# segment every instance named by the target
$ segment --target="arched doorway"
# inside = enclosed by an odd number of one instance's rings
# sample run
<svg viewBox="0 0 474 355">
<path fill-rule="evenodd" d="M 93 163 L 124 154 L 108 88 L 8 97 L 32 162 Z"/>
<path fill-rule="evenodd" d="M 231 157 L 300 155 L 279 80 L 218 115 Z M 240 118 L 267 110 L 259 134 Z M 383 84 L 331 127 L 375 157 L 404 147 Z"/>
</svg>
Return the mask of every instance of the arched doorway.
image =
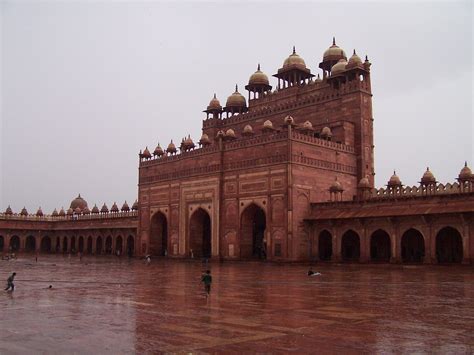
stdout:
<svg viewBox="0 0 474 355">
<path fill-rule="evenodd" d="M 26 238 L 25 249 L 26 252 L 34 252 L 36 248 L 36 242 L 35 237 L 30 235 Z"/>
<path fill-rule="evenodd" d="M 10 247 L 11 252 L 18 252 L 20 248 L 20 238 L 17 236 L 15 235 L 11 237 L 10 242 L 9 249 Z"/>
<path fill-rule="evenodd" d="M 326 230 L 324 230 L 319 234 L 318 251 L 319 255 L 319 259 L 322 261 L 330 261 L 332 256 L 332 237 L 331 233 Z"/>
<path fill-rule="evenodd" d="M 106 238 L 105 247 L 105 253 L 107 254 L 111 254 L 112 252 L 112 237 L 110 235 Z"/>
<path fill-rule="evenodd" d="M 377 229 L 371 236 L 370 241 L 370 252 L 371 260 L 374 261 L 385 262 L 389 262 L 391 257 L 391 243 L 389 234 L 385 231 L 381 229 Z"/>
<path fill-rule="evenodd" d="M 194 257 L 201 258 L 211 258 L 211 220 L 209 215 L 204 209 L 200 208 L 192 214 L 190 219 L 189 230 L 189 251 Z"/>
<path fill-rule="evenodd" d="M 46 253 L 50 253 L 51 251 L 51 238 L 48 236 L 46 236 L 41 239 L 41 244 L 40 246 L 41 252 Z"/>
<path fill-rule="evenodd" d="M 84 252 L 84 240 L 83 236 L 80 236 L 78 240 L 78 251 L 82 253 Z"/>
<path fill-rule="evenodd" d="M 168 229 L 166 216 L 162 212 L 158 212 L 153 215 L 151 222 L 150 241 L 150 255 L 163 256 L 167 255 L 168 243 Z"/>
<path fill-rule="evenodd" d="M 4 237 L 0 235 L 0 251 L 3 251 L 4 247 Z"/>
<path fill-rule="evenodd" d="M 75 253 L 76 251 L 76 237 L 74 236 L 71 237 L 70 245 L 70 249 L 71 253 Z"/>
<path fill-rule="evenodd" d="M 127 255 L 130 257 L 132 257 L 134 253 L 134 240 L 133 236 L 129 235 L 127 239 Z"/>
<path fill-rule="evenodd" d="M 68 250 L 68 239 L 67 237 L 63 237 L 63 251 L 65 254 Z"/>
<path fill-rule="evenodd" d="M 92 254 L 93 248 L 93 241 L 91 236 L 89 236 L 87 240 L 87 252 L 88 254 Z"/>
<path fill-rule="evenodd" d="M 122 240 L 122 236 L 118 235 L 116 239 L 116 244 L 115 251 L 117 255 L 121 255 L 122 253 L 122 244 L 123 244 Z"/>
<path fill-rule="evenodd" d="M 96 254 L 98 255 L 102 254 L 103 243 L 102 238 L 101 236 L 98 236 L 96 240 Z"/>
<path fill-rule="evenodd" d="M 266 259 L 266 242 L 264 241 L 266 225 L 266 218 L 264 210 L 255 204 L 251 204 L 243 211 L 241 216 L 240 239 L 240 257 L 245 259 L 247 258 Z"/>
<path fill-rule="evenodd" d="M 425 254 L 425 245 L 423 236 L 417 229 L 411 228 L 402 235 L 401 244 L 401 250 L 402 262 L 414 263 L 418 263 L 422 262 Z"/>
<path fill-rule="evenodd" d="M 343 234 L 341 242 L 341 255 L 343 261 L 358 261 L 360 257 L 360 239 L 358 234 L 351 229 Z"/>
<path fill-rule="evenodd" d="M 463 251 L 462 238 L 460 234 L 457 229 L 448 226 L 441 229 L 438 233 L 436 237 L 436 255 L 438 263 L 461 263 L 463 258 Z"/>
<path fill-rule="evenodd" d="M 56 237 L 55 239 L 56 241 L 55 252 L 57 253 L 61 251 L 60 246 L 60 239 L 61 239 L 60 237 Z"/>
</svg>

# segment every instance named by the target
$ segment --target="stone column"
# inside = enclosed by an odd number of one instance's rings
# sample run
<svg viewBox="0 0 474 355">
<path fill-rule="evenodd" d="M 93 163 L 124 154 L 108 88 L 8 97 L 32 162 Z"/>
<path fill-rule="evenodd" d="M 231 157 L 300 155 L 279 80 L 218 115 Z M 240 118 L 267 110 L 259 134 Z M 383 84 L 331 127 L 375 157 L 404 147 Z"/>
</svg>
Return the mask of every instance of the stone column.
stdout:
<svg viewBox="0 0 474 355">
<path fill-rule="evenodd" d="M 364 224 L 362 234 L 360 237 L 360 262 L 364 263 L 368 263 L 370 259 L 370 238 L 368 235 L 368 231 L 366 226 Z"/>
<path fill-rule="evenodd" d="M 341 262 L 342 258 L 341 253 L 341 237 L 339 237 L 339 230 L 335 229 L 333 234 L 332 247 L 332 256 L 331 261 L 336 262 Z"/>
</svg>

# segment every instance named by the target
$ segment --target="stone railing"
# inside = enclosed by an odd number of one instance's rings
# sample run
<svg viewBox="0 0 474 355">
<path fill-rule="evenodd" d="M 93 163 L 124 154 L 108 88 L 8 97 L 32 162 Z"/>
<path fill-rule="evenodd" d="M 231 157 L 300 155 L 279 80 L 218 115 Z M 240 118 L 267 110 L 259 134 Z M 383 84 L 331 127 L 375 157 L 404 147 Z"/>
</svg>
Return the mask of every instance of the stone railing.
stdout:
<svg viewBox="0 0 474 355">
<path fill-rule="evenodd" d="M 428 187 L 420 186 L 404 186 L 400 188 L 392 189 L 386 188 L 374 189 L 371 194 L 371 198 L 383 198 L 406 197 L 414 197 L 429 194 L 445 195 L 450 194 L 457 194 L 461 192 L 460 185 L 456 182 L 452 184 L 450 183 L 443 184 L 439 183 L 434 186 Z"/>
<path fill-rule="evenodd" d="M 43 221 L 47 222 L 56 221 L 65 221 L 88 220 L 95 220 L 112 219 L 121 218 L 138 217 L 138 211 L 130 211 L 128 212 L 113 212 L 94 214 L 78 214 L 62 216 L 54 216 L 50 215 L 38 216 L 34 214 L 25 215 L 17 214 L 11 214 L 0 213 L 0 220 L 27 221 Z"/>
<path fill-rule="evenodd" d="M 352 153 L 354 153 L 354 147 L 352 146 L 342 144 L 318 138 L 305 134 L 293 131 L 292 132 L 292 138 L 296 140 L 309 143 L 320 146 L 347 152 Z"/>
<path fill-rule="evenodd" d="M 160 164 L 164 164 L 169 162 L 181 160 L 182 159 L 204 155 L 216 152 L 219 150 L 218 146 L 215 144 L 206 147 L 202 147 L 187 151 L 183 151 L 174 155 L 165 155 L 161 157 L 155 157 L 145 160 L 140 160 L 140 166 L 143 167 L 156 165 Z"/>
</svg>

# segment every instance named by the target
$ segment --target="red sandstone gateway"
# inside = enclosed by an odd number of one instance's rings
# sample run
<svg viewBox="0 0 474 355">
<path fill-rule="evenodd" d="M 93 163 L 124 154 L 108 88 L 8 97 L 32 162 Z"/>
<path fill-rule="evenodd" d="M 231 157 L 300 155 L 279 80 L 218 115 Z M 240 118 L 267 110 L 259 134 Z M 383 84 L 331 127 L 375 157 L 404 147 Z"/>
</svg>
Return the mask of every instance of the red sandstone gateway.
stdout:
<svg viewBox="0 0 474 355">
<path fill-rule="evenodd" d="M 395 172 L 385 188 L 375 189 L 372 99 L 370 73 L 371 64 L 366 56 L 364 62 L 354 51 L 350 59 L 334 41 L 327 49 L 319 66 L 323 74 L 314 75 L 294 49 L 274 76 L 278 79 L 277 89 L 273 90 L 268 77 L 259 66 L 245 87 L 248 92 L 248 102 L 236 86 L 223 108 L 215 94 L 207 107 L 200 140 L 196 144 L 189 135 L 182 139 L 178 149 L 172 140 L 165 150 L 158 144 L 152 154 L 147 146 L 140 154 L 138 202 L 130 209 L 126 204 L 119 210 L 115 202 L 110 211 L 106 205 L 90 209 L 80 196 L 73 201 L 69 210 L 46 216 L 39 210 L 35 216 L 28 215 L 26 209 L 16 216 L 11 209 L 0 215 L 0 248 L 4 251 L 26 251 L 137 254 L 184 258 L 304 261 L 312 260 L 366 262 L 471 262 L 474 258 L 474 176 L 466 163 L 454 184 L 439 184 L 429 169 L 423 174 L 419 186 L 403 186 Z"/>
</svg>

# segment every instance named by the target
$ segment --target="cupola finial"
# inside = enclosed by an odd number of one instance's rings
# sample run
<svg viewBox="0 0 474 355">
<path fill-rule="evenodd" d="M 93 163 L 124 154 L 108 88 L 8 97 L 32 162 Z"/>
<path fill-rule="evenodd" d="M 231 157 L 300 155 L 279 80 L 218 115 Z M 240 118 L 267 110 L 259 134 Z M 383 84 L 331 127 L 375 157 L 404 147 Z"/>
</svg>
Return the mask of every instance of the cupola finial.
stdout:
<svg viewBox="0 0 474 355">
<path fill-rule="evenodd" d="M 336 45 L 335 38 L 335 36 L 333 36 L 333 43 L 331 44 Z"/>
<path fill-rule="evenodd" d="M 293 48 L 293 54 L 296 54 L 295 47 L 294 45 Z"/>
</svg>

